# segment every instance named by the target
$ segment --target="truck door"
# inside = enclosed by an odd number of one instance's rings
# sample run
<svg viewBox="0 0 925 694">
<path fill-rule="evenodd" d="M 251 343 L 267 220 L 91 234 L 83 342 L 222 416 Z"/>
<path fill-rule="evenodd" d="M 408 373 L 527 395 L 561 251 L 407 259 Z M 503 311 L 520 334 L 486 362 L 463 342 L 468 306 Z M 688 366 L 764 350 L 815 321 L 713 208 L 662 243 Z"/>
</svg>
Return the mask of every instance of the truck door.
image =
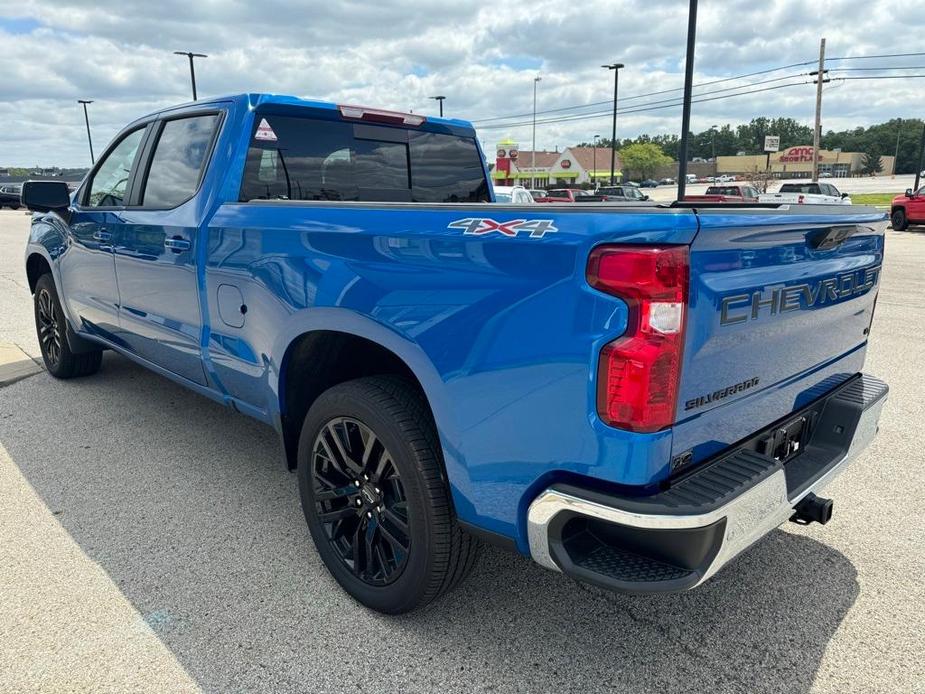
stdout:
<svg viewBox="0 0 925 694">
<path fill-rule="evenodd" d="M 217 129 L 220 114 L 214 112 L 186 114 L 156 123 L 147 145 L 140 168 L 141 180 L 136 187 L 135 204 L 126 211 L 124 224 L 114 242 L 116 272 L 121 294 L 120 315 L 121 337 L 130 350 L 143 358 L 188 380 L 205 385 L 206 380 L 201 360 L 200 342 L 202 329 L 196 257 L 199 241 L 198 230 L 202 212 L 197 205 L 196 197 Z"/>
<path fill-rule="evenodd" d="M 118 309 L 119 297 L 114 266 L 112 237 L 115 229 L 119 226 L 136 166 L 140 147 L 145 133 L 144 125 L 124 135 L 104 156 L 83 188 L 69 220 L 69 245 L 59 260 L 60 276 L 63 290 L 61 296 L 77 329 L 99 334 L 112 340 L 118 329 Z"/>
</svg>

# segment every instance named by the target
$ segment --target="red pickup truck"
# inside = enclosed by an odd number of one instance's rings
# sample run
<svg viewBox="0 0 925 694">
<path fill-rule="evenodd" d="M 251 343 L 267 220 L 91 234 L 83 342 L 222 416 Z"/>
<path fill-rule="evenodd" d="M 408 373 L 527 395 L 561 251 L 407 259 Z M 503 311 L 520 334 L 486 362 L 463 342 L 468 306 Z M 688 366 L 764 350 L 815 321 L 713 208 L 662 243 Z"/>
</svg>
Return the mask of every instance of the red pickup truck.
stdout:
<svg viewBox="0 0 925 694">
<path fill-rule="evenodd" d="M 891 203 L 891 219 L 893 230 L 903 231 L 911 224 L 925 224 L 925 186 L 921 186 L 916 192 L 908 188 L 904 194 L 894 197 Z"/>
<path fill-rule="evenodd" d="M 689 202 L 756 202 L 760 192 L 754 187 L 746 184 L 730 184 L 728 185 L 716 185 L 708 187 L 704 195 L 687 195 L 684 199 Z"/>
</svg>

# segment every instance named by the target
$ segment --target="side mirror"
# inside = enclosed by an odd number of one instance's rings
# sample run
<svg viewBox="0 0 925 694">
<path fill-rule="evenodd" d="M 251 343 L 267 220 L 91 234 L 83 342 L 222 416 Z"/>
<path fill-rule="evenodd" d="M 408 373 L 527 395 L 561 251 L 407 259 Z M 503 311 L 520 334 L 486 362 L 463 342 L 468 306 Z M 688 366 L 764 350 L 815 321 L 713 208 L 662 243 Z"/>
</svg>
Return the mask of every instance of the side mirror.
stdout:
<svg viewBox="0 0 925 694">
<path fill-rule="evenodd" d="M 642 200 L 644 201 L 648 201 L 650 198 L 650 196 L 646 194 L 642 196 Z"/>
<path fill-rule="evenodd" d="M 905 190 L 905 196 L 911 198 L 913 197 L 913 192 L 911 188 L 909 188 Z"/>
<path fill-rule="evenodd" d="M 66 183 L 62 181 L 26 181 L 23 185 L 21 195 L 21 201 L 23 205 L 33 212 L 40 212 L 59 211 L 68 208 L 70 204 L 70 192 Z"/>
<path fill-rule="evenodd" d="M 847 193 L 842 193 L 841 196 L 842 199 L 846 198 L 850 195 Z"/>
</svg>

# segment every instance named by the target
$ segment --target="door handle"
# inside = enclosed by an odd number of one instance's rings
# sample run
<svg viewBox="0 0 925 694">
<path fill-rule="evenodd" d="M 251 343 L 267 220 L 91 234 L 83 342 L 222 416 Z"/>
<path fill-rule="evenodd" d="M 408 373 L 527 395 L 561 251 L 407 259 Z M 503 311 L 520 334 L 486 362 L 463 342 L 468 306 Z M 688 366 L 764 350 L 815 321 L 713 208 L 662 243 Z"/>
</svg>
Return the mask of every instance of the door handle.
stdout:
<svg viewBox="0 0 925 694">
<path fill-rule="evenodd" d="M 164 246 L 176 253 L 191 249 L 191 245 L 190 241 L 181 237 L 174 237 L 165 239 Z"/>
<path fill-rule="evenodd" d="M 102 242 L 111 240 L 112 236 L 110 232 L 101 229 L 92 233 L 92 237 L 94 240 Z"/>
</svg>

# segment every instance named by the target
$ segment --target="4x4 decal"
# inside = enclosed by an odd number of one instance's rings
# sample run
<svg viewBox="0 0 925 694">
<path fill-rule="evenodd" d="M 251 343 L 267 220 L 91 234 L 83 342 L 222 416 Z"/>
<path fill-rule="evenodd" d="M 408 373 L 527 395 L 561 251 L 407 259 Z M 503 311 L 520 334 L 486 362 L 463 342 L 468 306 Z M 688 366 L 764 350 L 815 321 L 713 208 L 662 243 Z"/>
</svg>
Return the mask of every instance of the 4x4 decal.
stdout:
<svg viewBox="0 0 925 694">
<path fill-rule="evenodd" d="M 531 238 L 542 238 L 545 234 L 558 231 L 551 219 L 531 220 L 525 220 L 521 219 L 502 222 L 487 218 L 466 218 L 450 222 L 447 228 L 456 229 L 463 229 L 465 235 L 483 235 L 496 232 L 508 237 L 515 237 L 521 232 L 528 232 Z"/>
</svg>

